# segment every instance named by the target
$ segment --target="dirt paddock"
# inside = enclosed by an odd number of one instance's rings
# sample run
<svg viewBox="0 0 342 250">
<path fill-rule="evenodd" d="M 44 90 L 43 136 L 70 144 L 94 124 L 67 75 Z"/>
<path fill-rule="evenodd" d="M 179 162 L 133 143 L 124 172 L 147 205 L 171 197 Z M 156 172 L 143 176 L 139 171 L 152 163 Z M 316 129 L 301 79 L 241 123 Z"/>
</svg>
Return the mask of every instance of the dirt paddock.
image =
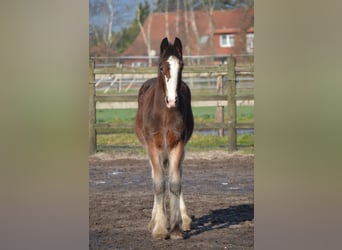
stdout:
<svg viewBox="0 0 342 250">
<path fill-rule="evenodd" d="M 231 154 L 219 151 L 201 153 L 187 153 L 183 165 L 183 184 L 182 188 L 189 215 L 193 218 L 191 231 L 187 232 L 184 240 L 170 240 L 157 241 L 153 240 L 147 226 L 151 216 L 153 202 L 152 183 L 150 167 L 146 156 L 126 153 L 97 153 L 89 158 L 89 249 L 253 249 L 254 215 L 254 202 L 253 198 L 254 186 L 253 175 L 254 155 Z"/>
</svg>

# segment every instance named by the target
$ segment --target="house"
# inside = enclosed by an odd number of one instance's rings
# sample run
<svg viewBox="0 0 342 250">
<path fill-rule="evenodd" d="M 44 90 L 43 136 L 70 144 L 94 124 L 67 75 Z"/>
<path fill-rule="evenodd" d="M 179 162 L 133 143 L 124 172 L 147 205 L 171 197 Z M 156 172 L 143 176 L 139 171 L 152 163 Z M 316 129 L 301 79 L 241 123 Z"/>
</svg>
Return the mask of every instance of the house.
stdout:
<svg viewBox="0 0 342 250">
<path fill-rule="evenodd" d="M 142 32 L 140 32 L 133 43 L 127 49 L 122 55 L 125 57 L 135 57 L 130 62 L 126 61 L 126 63 L 135 66 L 146 64 L 146 60 L 138 57 L 158 56 L 160 43 L 163 38 L 167 36 L 167 28 L 168 26 L 169 40 L 173 41 L 176 36 L 181 39 L 183 46 L 183 56 L 206 56 L 213 59 L 214 63 L 222 63 L 228 55 L 233 54 L 235 55 L 248 54 L 252 55 L 254 46 L 254 8 L 247 9 L 239 8 L 240 9 L 220 10 L 214 10 L 212 14 L 212 29 L 210 29 L 210 18 L 208 12 L 204 11 L 184 12 L 185 11 L 169 12 L 167 18 L 165 13 L 153 13 L 148 16 L 143 26 L 147 39 L 150 41 L 151 49 L 148 53 Z M 150 35 L 148 35 L 149 24 L 150 26 Z"/>
</svg>

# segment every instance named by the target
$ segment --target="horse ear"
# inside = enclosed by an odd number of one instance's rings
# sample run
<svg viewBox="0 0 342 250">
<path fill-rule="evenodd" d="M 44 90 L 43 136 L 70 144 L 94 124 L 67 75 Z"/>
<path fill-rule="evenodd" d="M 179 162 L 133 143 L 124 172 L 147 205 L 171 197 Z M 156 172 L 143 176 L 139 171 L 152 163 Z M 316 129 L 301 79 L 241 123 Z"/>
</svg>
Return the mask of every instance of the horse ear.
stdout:
<svg viewBox="0 0 342 250">
<path fill-rule="evenodd" d="M 179 54 L 180 58 L 182 58 L 182 45 L 181 40 L 177 37 L 176 37 L 174 42 L 174 46 L 176 50 Z"/>
<path fill-rule="evenodd" d="M 165 52 L 169 45 L 169 42 L 166 36 L 162 41 L 160 47 L 160 56 Z"/>
</svg>

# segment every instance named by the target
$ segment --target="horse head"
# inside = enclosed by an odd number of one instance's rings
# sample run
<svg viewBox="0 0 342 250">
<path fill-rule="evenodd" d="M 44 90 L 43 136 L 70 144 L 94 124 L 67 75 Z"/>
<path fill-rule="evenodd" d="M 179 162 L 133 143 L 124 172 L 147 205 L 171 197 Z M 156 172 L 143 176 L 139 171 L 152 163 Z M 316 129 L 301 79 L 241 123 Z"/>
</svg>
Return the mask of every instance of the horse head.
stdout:
<svg viewBox="0 0 342 250">
<path fill-rule="evenodd" d="M 177 92 L 180 85 L 183 66 L 182 51 L 182 45 L 180 39 L 176 37 L 173 44 L 170 43 L 167 38 L 163 39 L 160 46 L 159 69 L 159 78 L 162 83 L 165 96 L 165 101 L 167 108 L 173 108 L 178 106 L 179 101 Z"/>
</svg>

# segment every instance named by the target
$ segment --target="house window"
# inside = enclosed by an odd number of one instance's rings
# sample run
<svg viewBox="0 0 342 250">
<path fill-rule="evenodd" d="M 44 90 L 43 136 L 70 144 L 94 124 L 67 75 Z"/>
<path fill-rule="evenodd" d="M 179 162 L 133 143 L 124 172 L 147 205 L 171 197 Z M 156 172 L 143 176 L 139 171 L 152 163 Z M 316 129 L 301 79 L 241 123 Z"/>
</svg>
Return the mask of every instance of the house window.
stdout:
<svg viewBox="0 0 342 250">
<path fill-rule="evenodd" d="M 254 34 L 252 33 L 248 33 L 250 34 L 246 34 L 246 52 L 249 53 L 253 53 L 254 51 Z"/>
<path fill-rule="evenodd" d="M 220 46 L 223 47 L 234 47 L 234 35 L 232 34 L 225 34 L 220 36 Z"/>
</svg>

